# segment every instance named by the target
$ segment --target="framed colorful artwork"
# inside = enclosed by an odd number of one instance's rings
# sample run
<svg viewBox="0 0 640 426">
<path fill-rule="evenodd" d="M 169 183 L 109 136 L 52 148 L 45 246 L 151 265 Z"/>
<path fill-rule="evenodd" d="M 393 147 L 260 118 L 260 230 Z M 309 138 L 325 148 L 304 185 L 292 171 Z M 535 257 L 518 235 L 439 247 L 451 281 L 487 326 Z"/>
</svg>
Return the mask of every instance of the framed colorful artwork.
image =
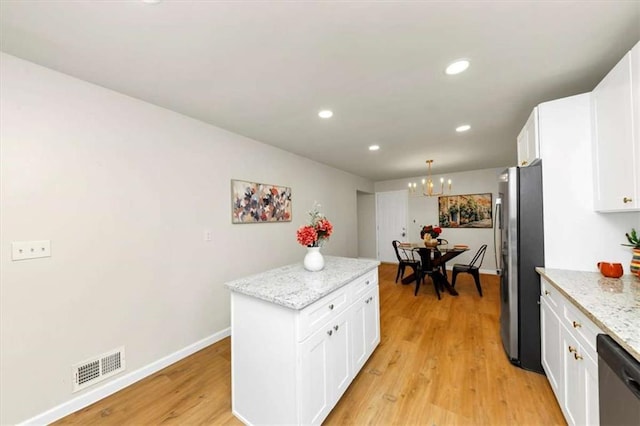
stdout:
<svg viewBox="0 0 640 426">
<path fill-rule="evenodd" d="M 439 226 L 443 228 L 492 228 L 492 193 L 484 193 L 482 194 L 473 194 L 449 196 L 438 196 L 439 212 Z"/>
<path fill-rule="evenodd" d="M 291 188 L 275 185 L 238 180 L 231 180 L 232 212 L 232 223 L 236 224 L 247 223 L 287 222 L 292 220 Z"/>
</svg>

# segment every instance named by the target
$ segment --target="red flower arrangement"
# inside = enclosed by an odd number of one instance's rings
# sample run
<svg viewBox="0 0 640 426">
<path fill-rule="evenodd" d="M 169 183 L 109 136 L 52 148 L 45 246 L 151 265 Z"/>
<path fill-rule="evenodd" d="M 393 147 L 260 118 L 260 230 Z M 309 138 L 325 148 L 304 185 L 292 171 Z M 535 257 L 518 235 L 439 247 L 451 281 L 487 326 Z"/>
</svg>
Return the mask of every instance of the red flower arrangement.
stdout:
<svg viewBox="0 0 640 426">
<path fill-rule="evenodd" d="M 302 226 L 298 229 L 296 235 L 298 243 L 307 247 L 321 247 L 326 240 L 330 237 L 333 231 L 333 226 L 327 218 L 319 212 L 320 204 L 315 204 L 313 208 L 309 213 L 310 217 L 310 224 Z"/>
<path fill-rule="evenodd" d="M 427 225 L 429 226 L 423 226 L 423 227 L 420 234 L 421 235 L 421 239 L 424 239 L 425 234 L 429 234 L 432 238 L 437 238 L 442 232 L 442 228 L 440 227 L 435 227 L 431 225 Z"/>
<path fill-rule="evenodd" d="M 317 242 L 318 238 L 317 232 L 312 225 L 301 226 L 297 231 L 297 240 L 301 245 L 311 247 Z"/>
</svg>

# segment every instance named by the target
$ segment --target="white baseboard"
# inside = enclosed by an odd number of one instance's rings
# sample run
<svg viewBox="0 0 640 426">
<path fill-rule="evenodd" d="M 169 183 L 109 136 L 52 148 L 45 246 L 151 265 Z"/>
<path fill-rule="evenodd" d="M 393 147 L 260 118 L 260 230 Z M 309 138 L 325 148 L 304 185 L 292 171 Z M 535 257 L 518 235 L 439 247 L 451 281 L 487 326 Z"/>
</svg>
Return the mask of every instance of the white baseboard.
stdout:
<svg viewBox="0 0 640 426">
<path fill-rule="evenodd" d="M 216 333 L 132 372 L 108 382 L 101 386 L 76 397 L 42 413 L 20 423 L 20 425 L 47 425 L 68 415 L 92 404 L 140 380 L 145 378 L 190 355 L 210 345 L 230 336 L 230 327 Z"/>
</svg>

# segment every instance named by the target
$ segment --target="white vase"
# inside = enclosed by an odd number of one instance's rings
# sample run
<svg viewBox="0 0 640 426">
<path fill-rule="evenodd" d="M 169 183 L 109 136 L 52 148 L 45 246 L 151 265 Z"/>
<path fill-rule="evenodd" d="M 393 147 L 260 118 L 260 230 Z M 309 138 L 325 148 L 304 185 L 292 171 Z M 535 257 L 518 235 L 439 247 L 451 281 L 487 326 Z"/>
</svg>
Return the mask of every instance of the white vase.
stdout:
<svg viewBox="0 0 640 426">
<path fill-rule="evenodd" d="M 304 268 L 309 271 L 314 272 L 322 270 L 324 267 L 325 262 L 323 256 L 320 252 L 320 247 L 307 247 L 307 253 L 304 258 Z"/>
</svg>

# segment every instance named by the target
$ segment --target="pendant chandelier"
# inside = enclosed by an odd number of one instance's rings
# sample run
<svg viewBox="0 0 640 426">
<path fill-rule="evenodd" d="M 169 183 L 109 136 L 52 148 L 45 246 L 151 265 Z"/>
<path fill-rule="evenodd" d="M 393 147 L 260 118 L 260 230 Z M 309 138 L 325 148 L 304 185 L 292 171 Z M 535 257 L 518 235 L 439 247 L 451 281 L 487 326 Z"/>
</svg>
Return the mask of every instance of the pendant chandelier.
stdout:
<svg viewBox="0 0 640 426">
<path fill-rule="evenodd" d="M 428 167 L 428 174 L 426 179 L 422 179 L 422 195 L 430 197 L 444 195 L 445 191 L 445 180 L 442 176 L 440 179 L 440 192 L 434 192 L 434 185 L 432 177 L 431 168 L 432 164 L 434 160 L 425 160 Z M 415 194 L 417 190 L 417 184 L 414 182 L 408 184 L 409 190 L 411 194 Z M 448 192 L 451 192 L 452 182 L 449 178 L 447 182 L 448 188 Z"/>
</svg>

